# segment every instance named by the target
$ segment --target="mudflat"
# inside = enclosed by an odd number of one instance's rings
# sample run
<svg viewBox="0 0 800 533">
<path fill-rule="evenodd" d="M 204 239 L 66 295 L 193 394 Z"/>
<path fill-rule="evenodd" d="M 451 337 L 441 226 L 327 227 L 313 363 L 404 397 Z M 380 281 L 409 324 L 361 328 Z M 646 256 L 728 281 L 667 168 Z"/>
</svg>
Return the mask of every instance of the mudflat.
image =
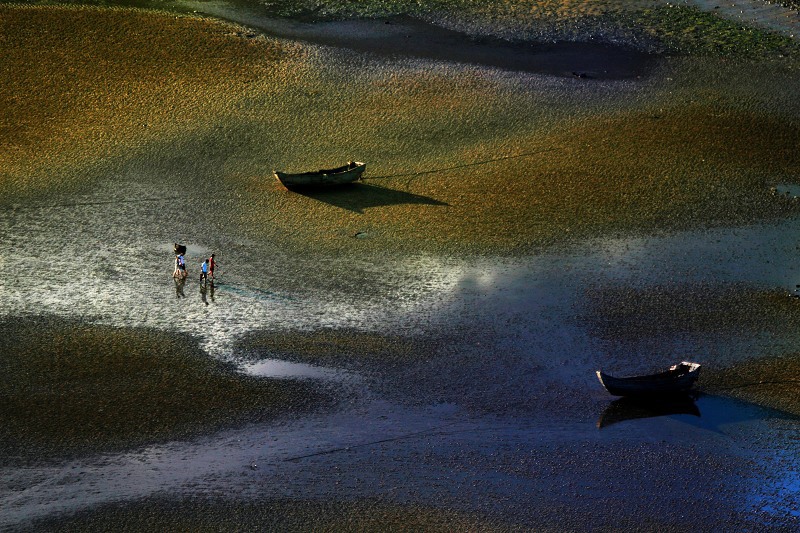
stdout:
<svg viewBox="0 0 800 533">
<path fill-rule="evenodd" d="M 797 522 L 797 356 L 796 255 L 800 122 L 798 47 L 794 38 L 703 9 L 652 2 L 506 2 L 467 9 L 462 1 L 422 12 L 346 2 L 327 5 L 332 13 L 276 18 L 276 13 L 233 4 L 182 5 L 183 13 L 115 8 L 0 5 L 0 46 L 10 75 L 0 91 L 0 234 L 7 245 L 0 260 L 0 297 L 5 401 L 3 446 L 3 527 L 18 529 L 153 528 L 152 515 L 165 519 L 159 528 L 268 524 L 293 529 L 655 529 L 793 527 Z M 613 403 L 593 375 L 598 367 L 620 375 L 642 373 L 688 359 L 704 364 L 694 409 L 651 411 Z M 363 181 L 348 188 L 298 193 L 285 190 L 271 175 L 274 169 L 296 172 L 336 166 L 352 159 L 368 162 Z M 187 243 L 188 280 L 171 278 L 174 242 Z M 199 283 L 199 264 L 213 252 L 220 263 L 214 284 Z M 597 429 L 609 408 L 616 423 Z M 375 8 L 367 20 L 347 10 Z"/>
</svg>

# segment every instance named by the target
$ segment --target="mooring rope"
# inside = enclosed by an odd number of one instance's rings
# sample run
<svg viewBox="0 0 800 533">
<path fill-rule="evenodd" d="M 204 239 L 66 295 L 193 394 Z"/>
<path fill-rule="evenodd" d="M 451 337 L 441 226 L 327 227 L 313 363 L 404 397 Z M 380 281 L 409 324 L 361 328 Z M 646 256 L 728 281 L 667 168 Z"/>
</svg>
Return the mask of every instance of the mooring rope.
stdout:
<svg viewBox="0 0 800 533">
<path fill-rule="evenodd" d="M 777 381 L 765 381 L 751 382 L 733 386 L 717 388 L 718 387 L 714 387 L 708 390 L 717 391 L 725 391 L 750 387 L 762 385 L 780 385 L 796 383 L 800 383 L 800 380 L 781 380 Z"/>
<path fill-rule="evenodd" d="M 537 151 L 499 157 L 471 163 L 467 163 L 458 165 L 430 170 L 421 171 L 380 176 L 371 176 L 361 178 L 362 181 L 403 177 L 414 177 L 470 167 L 483 165 L 501 161 L 532 156 L 554 151 L 560 148 L 549 148 Z"/>
<path fill-rule="evenodd" d="M 70 202 L 47 204 L 17 205 L 9 206 L 11 211 L 57 208 L 66 208 L 126 204 L 136 204 L 152 202 L 174 201 L 186 199 L 182 196 L 169 197 L 131 198 L 104 200 L 88 200 L 84 201 L 78 200 Z M 413 179 L 420 176 L 489 164 L 507 160 L 529 157 L 564 149 L 554 147 L 535 151 L 503 156 L 485 160 L 429 170 L 402 173 L 387 175 L 362 177 L 361 181 L 375 180 L 407 177 Z M 237 191 L 237 187 L 226 187 L 214 193 L 213 198 L 222 199 L 224 193 L 232 193 Z"/>
</svg>

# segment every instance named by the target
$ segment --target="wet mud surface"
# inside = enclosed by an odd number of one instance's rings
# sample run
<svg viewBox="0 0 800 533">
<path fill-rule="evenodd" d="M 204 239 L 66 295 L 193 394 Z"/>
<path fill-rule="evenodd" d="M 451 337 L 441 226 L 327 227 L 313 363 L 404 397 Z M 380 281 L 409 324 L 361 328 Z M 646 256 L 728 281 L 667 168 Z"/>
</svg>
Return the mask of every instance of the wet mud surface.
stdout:
<svg viewBox="0 0 800 533">
<path fill-rule="evenodd" d="M 776 249 L 789 258 L 794 247 L 781 245 L 783 234 L 797 231 L 796 221 L 783 225 L 631 241 L 593 242 L 590 248 L 517 259 L 428 261 L 424 285 L 414 285 L 412 264 L 385 260 L 379 274 L 359 279 L 404 287 L 391 306 L 355 290 L 345 303 L 336 292 L 298 296 L 261 292 L 243 279 L 225 274 L 206 307 L 195 279 L 186 283 L 187 298 L 177 298 L 166 268 L 161 279 L 138 278 L 134 284 L 115 281 L 113 293 L 70 299 L 64 315 L 98 313 L 97 301 L 126 302 L 131 314 L 106 313 L 94 320 L 120 325 L 136 322 L 192 334 L 211 357 L 233 362 L 246 372 L 274 379 L 303 379 L 336 400 L 335 411 L 302 413 L 285 403 L 276 422 L 240 422 L 237 428 L 106 454 L 3 469 L 6 526 L 38 528 L 38 517 L 57 527 L 119 519 L 136 525 L 156 506 L 175 507 L 177 525 L 255 519 L 287 498 L 299 506 L 291 512 L 275 512 L 276 523 L 325 526 L 332 520 L 304 510 L 304 499 L 324 499 L 357 528 L 362 518 L 348 518 L 347 501 L 379 510 L 385 505 L 401 506 L 392 516 L 400 525 L 412 523 L 416 505 L 477 517 L 479 526 L 536 528 L 583 527 L 588 512 L 599 527 L 685 528 L 695 521 L 751 527 L 792 523 L 797 481 L 790 441 L 798 429 L 798 417 L 776 405 L 763 407 L 710 386 L 688 409 L 643 413 L 641 406 L 616 404 L 593 377 L 596 367 L 629 372 L 656 368 L 689 356 L 706 365 L 699 386 L 754 351 L 784 353 L 797 343 L 794 335 L 766 321 L 734 317 L 734 329 L 668 327 L 630 336 L 609 336 L 587 317 L 615 317 L 586 295 L 623 281 L 642 290 L 667 276 L 687 280 L 687 291 L 718 278 L 772 288 L 795 278 L 789 261 L 775 256 Z M 27 296 L 16 313 L 30 307 L 58 308 L 59 287 L 68 287 L 77 271 L 67 270 L 65 280 L 37 289 L 18 275 L 16 289 L 4 284 L 5 302 L 16 301 L 17 290 Z M 688 314 L 704 309 L 703 298 L 682 297 L 680 290 L 668 306 Z M 705 502 L 683 520 L 664 510 L 700 494 Z M 183 512 L 198 497 L 209 499 L 210 514 L 190 517 Z M 269 271 L 278 271 L 299 259 L 272 259 Z M 657 321 L 658 308 L 644 301 L 640 313 Z M 153 247 L 153 260 L 169 252 L 166 244 Z M 765 300 L 755 288 L 740 299 Z M 713 273 L 696 267 L 703 264 L 718 265 Z M 149 300 L 124 296 L 153 293 Z M 173 315 L 176 301 L 186 318 Z M 609 479 L 607 469 L 623 473 Z M 722 291 L 722 302 L 734 298 Z"/>
<path fill-rule="evenodd" d="M 25 319 L 6 318 L 1 326 L 0 364 L 3 399 L 0 415 L 4 423 L 0 435 L 3 466 L 20 465 L 67 456 L 83 456 L 205 433 L 246 421 L 272 418 L 288 409 L 298 411 L 325 404 L 323 398 L 307 383 L 261 379 L 243 375 L 232 365 L 208 359 L 191 337 L 141 329 L 104 327 L 50 316 L 39 316 Z"/>
<path fill-rule="evenodd" d="M 106 420 L 83 411 L 107 400 L 153 408 L 136 413 L 114 408 L 120 430 L 112 446 L 29 456 L 0 467 L 0 528 L 14 530 L 206 528 L 271 524 L 285 529 L 582 530 L 792 529 L 798 526 L 797 388 L 787 376 L 796 372 L 800 300 L 791 296 L 797 283 L 797 202 L 783 193 L 797 181 L 797 107 L 792 62 L 742 67 L 690 59 L 640 80 L 580 79 L 383 56 L 246 37 L 248 30 L 169 18 L 147 22 L 197 36 L 195 24 L 244 66 L 225 71 L 198 96 L 178 64 L 164 108 L 183 111 L 173 128 L 154 123 L 145 143 L 131 126 L 147 115 L 149 105 L 101 106 L 79 163 L 65 165 L 70 149 L 42 141 L 6 153 L 0 216 L 0 311 L 4 368 L 13 388 L 24 384 L 21 403 L 42 392 L 44 410 L 1 415 L 28 429 L 53 425 L 43 439 L 53 445 L 63 424 Z M 682 359 L 703 363 L 698 396 L 677 405 L 650 406 L 616 400 L 602 389 L 593 372 L 636 374 L 663 368 Z M 378 178 L 350 194 L 297 195 L 284 190 L 270 177 L 271 168 L 323 167 L 360 145 Z M 171 278 L 174 242 L 187 243 L 188 279 Z M 220 262 L 213 285 L 199 283 L 199 263 L 213 251 Z M 346 84 L 352 62 L 371 66 L 368 80 Z M 161 421 L 157 410 L 183 394 L 184 400 Z M 548 157 L 515 157 L 556 145 Z M 198 68 L 218 65 L 212 55 L 198 57 Z M 55 11 L 45 20 L 62 25 L 71 19 Z M 210 414 L 192 408 L 196 399 L 206 400 Z M 160 432 L 134 428 L 154 422 Z"/>
</svg>

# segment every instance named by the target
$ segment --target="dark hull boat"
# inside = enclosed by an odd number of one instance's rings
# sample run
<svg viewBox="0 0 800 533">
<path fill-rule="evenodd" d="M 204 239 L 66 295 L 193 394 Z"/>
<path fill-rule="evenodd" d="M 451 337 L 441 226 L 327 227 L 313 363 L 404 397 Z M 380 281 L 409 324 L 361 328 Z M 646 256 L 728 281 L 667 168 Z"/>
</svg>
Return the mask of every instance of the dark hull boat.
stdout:
<svg viewBox="0 0 800 533">
<path fill-rule="evenodd" d="M 298 188 L 303 188 L 345 184 L 352 183 L 359 180 L 365 169 L 366 164 L 362 162 L 357 162 L 351 161 L 346 165 L 330 169 L 322 169 L 314 172 L 298 173 L 293 174 L 278 171 L 274 171 L 274 175 L 287 189 Z"/>
<path fill-rule="evenodd" d="M 601 383 L 610 394 L 618 396 L 644 397 L 684 393 L 690 389 L 698 378 L 701 364 L 689 362 L 684 362 L 671 366 L 667 371 L 656 374 L 619 378 L 606 374 L 598 370 L 596 373 Z"/>
</svg>

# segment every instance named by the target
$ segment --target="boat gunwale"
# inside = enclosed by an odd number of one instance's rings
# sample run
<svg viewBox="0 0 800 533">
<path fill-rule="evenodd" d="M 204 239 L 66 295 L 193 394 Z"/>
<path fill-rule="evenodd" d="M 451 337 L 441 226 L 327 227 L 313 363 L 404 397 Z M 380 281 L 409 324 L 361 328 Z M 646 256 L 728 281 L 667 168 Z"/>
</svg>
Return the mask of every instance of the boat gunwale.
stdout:
<svg viewBox="0 0 800 533">
<path fill-rule="evenodd" d="M 698 377 L 701 364 L 684 361 L 676 365 L 672 365 L 669 370 L 655 374 L 625 377 L 616 377 L 605 373 L 600 370 L 596 371 L 597 377 L 605 389 L 614 396 L 641 396 L 676 393 L 685 392 L 690 389 Z"/>
<path fill-rule="evenodd" d="M 272 174 L 286 187 L 310 187 L 332 185 L 342 185 L 352 183 L 359 180 L 365 169 L 367 163 L 356 161 L 350 161 L 347 165 L 326 169 L 321 169 L 313 172 L 295 173 L 290 173 L 274 170 Z"/>
</svg>

